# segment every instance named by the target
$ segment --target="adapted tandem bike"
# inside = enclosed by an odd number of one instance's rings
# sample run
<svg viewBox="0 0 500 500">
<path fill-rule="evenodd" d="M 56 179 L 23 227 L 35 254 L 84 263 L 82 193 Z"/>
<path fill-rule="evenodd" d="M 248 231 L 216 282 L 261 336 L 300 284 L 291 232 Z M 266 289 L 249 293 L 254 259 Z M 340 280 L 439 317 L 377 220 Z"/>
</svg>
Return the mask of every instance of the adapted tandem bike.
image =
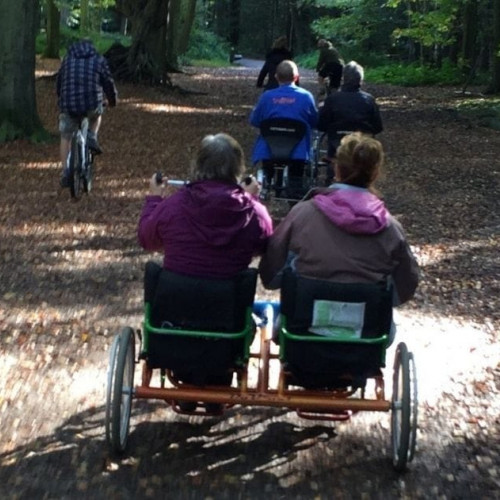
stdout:
<svg viewBox="0 0 500 500">
<path fill-rule="evenodd" d="M 397 471 L 404 471 L 415 454 L 418 410 L 415 358 L 403 341 L 397 345 L 392 371 L 392 397 L 386 396 L 384 371 L 392 317 L 392 288 L 385 283 L 371 284 L 335 283 L 302 277 L 288 271 L 284 273 L 279 302 L 254 301 L 258 270 L 249 268 L 232 279 L 212 279 L 188 277 L 170 272 L 153 262 L 148 262 L 145 269 L 144 286 L 144 314 L 142 331 L 126 326 L 115 336 L 110 351 L 106 396 L 105 427 L 107 444 L 113 454 L 123 454 L 127 446 L 133 400 L 141 399 L 163 400 L 177 413 L 204 416 L 223 415 L 225 410 L 235 405 L 285 408 L 296 412 L 299 417 L 315 420 L 345 421 L 358 412 L 369 411 L 390 413 L 392 464 Z M 354 327 L 345 321 L 345 310 L 354 309 L 361 320 Z M 318 312 L 317 304 L 329 305 L 326 322 Z M 141 380 L 136 384 L 134 379 L 136 364 L 142 365 Z M 322 328 L 329 330 L 326 337 Z"/>
</svg>

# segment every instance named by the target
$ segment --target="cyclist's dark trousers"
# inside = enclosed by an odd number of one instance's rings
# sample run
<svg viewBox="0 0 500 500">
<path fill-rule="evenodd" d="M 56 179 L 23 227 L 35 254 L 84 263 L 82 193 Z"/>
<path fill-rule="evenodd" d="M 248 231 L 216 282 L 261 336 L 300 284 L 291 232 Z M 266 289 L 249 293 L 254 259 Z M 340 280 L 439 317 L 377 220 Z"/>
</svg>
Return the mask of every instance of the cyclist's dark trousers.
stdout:
<svg viewBox="0 0 500 500">
<path fill-rule="evenodd" d="M 328 78 L 328 90 L 333 91 L 337 90 L 340 86 L 343 72 L 343 64 L 333 62 L 328 64 L 320 71 L 319 75 L 324 78 Z"/>
</svg>

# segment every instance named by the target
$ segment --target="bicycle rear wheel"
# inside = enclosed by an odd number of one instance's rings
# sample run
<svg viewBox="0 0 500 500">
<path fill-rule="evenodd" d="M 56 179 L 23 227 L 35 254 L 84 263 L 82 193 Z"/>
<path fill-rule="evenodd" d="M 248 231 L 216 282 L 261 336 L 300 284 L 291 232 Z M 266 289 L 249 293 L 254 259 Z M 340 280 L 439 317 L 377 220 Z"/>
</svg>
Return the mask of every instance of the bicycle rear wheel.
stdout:
<svg viewBox="0 0 500 500">
<path fill-rule="evenodd" d="M 93 163 L 94 159 L 94 155 L 90 149 L 86 145 L 85 149 L 86 153 L 85 166 L 85 172 L 83 178 L 83 189 L 85 193 L 89 193 L 92 189 L 92 185 L 94 172 L 94 167 Z"/>
<path fill-rule="evenodd" d="M 83 160 L 78 140 L 78 135 L 76 132 L 72 137 L 68 168 L 70 191 L 72 197 L 76 199 L 80 198 L 82 194 L 82 174 Z"/>
</svg>

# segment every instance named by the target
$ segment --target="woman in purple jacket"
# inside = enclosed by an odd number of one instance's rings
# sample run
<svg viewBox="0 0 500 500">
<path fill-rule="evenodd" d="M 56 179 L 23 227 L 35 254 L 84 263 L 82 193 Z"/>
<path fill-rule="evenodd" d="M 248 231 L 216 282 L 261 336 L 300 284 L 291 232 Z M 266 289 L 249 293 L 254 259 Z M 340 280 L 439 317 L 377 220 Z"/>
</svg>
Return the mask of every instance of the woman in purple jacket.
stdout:
<svg viewBox="0 0 500 500">
<path fill-rule="evenodd" d="M 229 135 L 221 133 L 204 137 L 198 152 L 193 180 L 167 198 L 163 198 L 166 179 L 159 186 L 154 175 L 150 182 L 150 192 L 146 197 L 139 223 L 138 234 L 140 245 L 147 250 L 164 252 L 163 267 L 173 272 L 197 277 L 228 278 L 247 268 L 253 257 L 264 252 L 269 237 L 272 233 L 272 220 L 266 208 L 258 199 L 259 186 L 255 179 L 248 185 L 241 182 L 245 169 L 243 150 L 237 141 Z"/>
<path fill-rule="evenodd" d="M 192 180 L 169 197 L 163 197 L 167 179 L 158 185 L 155 174 L 150 181 L 150 192 L 146 197 L 139 223 L 138 232 L 139 242 L 144 249 L 152 251 L 164 251 L 163 268 L 175 273 L 200 278 L 230 279 L 247 268 L 254 256 L 263 254 L 273 230 L 271 218 L 266 208 L 258 199 L 260 187 L 254 178 L 249 183 L 241 181 L 245 171 L 243 151 L 237 141 L 229 135 L 221 133 L 204 137 L 198 152 Z M 231 377 L 207 376 L 204 383 L 219 385 L 230 384 Z M 198 404 L 194 402 L 178 401 L 180 408 L 184 411 L 194 411 Z M 192 372 L 175 374 L 184 382 L 196 383 Z M 207 412 L 219 412 L 221 405 L 206 403 Z"/>
</svg>

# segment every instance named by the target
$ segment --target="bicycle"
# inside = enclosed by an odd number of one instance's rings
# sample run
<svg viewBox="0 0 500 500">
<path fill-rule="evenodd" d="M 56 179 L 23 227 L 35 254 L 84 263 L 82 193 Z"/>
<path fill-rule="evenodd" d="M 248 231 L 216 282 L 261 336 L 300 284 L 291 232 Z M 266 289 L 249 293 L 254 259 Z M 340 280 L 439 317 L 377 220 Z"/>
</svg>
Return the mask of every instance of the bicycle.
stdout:
<svg viewBox="0 0 500 500">
<path fill-rule="evenodd" d="M 71 197 L 77 200 L 80 199 L 83 193 L 89 193 L 92 187 L 94 162 L 94 152 L 88 146 L 87 139 L 87 135 L 89 124 L 89 119 L 85 116 L 79 117 L 79 126 L 72 135 L 70 151 L 68 157 L 67 164 L 67 168 Z"/>
</svg>

